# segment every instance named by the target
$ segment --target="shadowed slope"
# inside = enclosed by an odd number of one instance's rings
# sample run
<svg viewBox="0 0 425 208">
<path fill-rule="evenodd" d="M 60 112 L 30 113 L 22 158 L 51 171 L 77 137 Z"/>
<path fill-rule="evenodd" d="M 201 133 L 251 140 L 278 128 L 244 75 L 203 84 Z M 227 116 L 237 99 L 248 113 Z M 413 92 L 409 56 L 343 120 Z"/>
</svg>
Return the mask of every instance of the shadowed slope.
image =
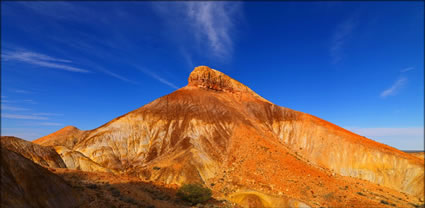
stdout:
<svg viewBox="0 0 425 208">
<path fill-rule="evenodd" d="M 44 168 L 23 157 L 17 153 L 1 147 L 1 197 L 1 207 L 17 207 L 21 208 L 28 207 L 38 207 L 42 208 L 55 207 L 62 207 L 67 208 L 76 207 L 80 204 L 78 196 L 70 186 L 62 179 Z"/>
</svg>

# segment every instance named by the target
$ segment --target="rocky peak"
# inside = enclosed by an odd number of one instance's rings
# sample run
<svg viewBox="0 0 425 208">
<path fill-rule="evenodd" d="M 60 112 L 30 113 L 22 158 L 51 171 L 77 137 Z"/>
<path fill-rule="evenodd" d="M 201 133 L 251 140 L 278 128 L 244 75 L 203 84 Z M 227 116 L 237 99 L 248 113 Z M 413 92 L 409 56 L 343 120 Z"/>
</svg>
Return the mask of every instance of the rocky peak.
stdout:
<svg viewBox="0 0 425 208">
<path fill-rule="evenodd" d="M 188 79 L 188 86 L 193 86 L 208 89 L 225 92 L 234 93 L 244 93 L 252 95 L 259 98 L 263 99 L 248 87 L 234 79 L 221 72 L 211 68 L 207 66 L 198 66 L 192 71 Z"/>
</svg>

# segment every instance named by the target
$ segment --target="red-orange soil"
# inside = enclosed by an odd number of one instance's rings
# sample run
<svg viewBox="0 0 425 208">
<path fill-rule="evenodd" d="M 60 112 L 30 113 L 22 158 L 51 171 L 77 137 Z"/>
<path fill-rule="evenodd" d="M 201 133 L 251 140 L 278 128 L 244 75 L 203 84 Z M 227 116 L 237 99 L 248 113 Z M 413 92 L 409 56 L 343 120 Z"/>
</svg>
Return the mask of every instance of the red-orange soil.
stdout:
<svg viewBox="0 0 425 208">
<path fill-rule="evenodd" d="M 117 118 L 93 130 L 82 131 L 70 126 L 33 142 L 45 146 L 54 146 L 69 168 L 77 170 L 56 171 L 72 184 L 71 178 L 81 179 L 87 177 L 87 181 L 96 181 L 95 177 L 105 176 L 105 180 L 111 184 L 120 183 L 128 183 L 126 176 L 139 183 L 153 183 L 160 187 L 171 188 L 164 193 L 171 193 L 173 188 L 185 183 L 202 183 L 211 188 L 216 199 L 226 199 L 245 207 L 322 207 L 414 207 L 423 203 L 424 185 L 424 161 L 396 149 L 355 134 L 314 116 L 275 105 L 258 95 L 246 86 L 222 73 L 204 66 L 195 68 L 189 77 L 188 85 L 168 95 L 162 97 L 138 109 Z M 105 194 L 105 198 L 93 198 L 93 206 L 100 206 L 102 200 L 112 203 L 113 199 Z M 115 185 L 125 192 L 129 190 L 131 198 L 143 198 L 143 194 L 137 195 L 125 186 Z M 154 206 L 172 206 L 172 203 L 165 202 Z"/>
</svg>

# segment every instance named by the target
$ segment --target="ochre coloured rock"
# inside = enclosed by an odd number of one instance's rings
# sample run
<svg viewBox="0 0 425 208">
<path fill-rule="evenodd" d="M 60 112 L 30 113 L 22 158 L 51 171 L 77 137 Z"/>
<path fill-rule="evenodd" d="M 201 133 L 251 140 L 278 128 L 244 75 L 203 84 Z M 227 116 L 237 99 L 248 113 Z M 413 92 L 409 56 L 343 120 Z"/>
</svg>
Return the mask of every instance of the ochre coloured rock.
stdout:
<svg viewBox="0 0 425 208">
<path fill-rule="evenodd" d="M 257 204 L 261 202 L 263 207 L 278 203 L 306 206 L 354 207 L 383 207 L 381 200 L 393 199 L 401 206 L 409 206 L 406 201 L 417 202 L 424 194 L 424 173 L 423 160 L 358 135 L 316 117 L 272 104 L 241 83 L 216 70 L 201 65 L 190 74 L 188 85 L 168 95 L 162 97 L 138 109 L 117 118 L 95 129 L 82 132 L 74 129 L 57 132 L 35 141 L 41 145 L 66 146 L 74 154 L 78 153 L 102 167 L 112 171 L 138 177 L 142 179 L 173 184 L 200 182 L 213 189 L 216 196 L 226 198 L 240 190 L 251 190 L 257 194 L 236 195 L 234 200 L 244 204 Z M 400 192 L 406 193 L 413 197 L 403 201 Z M 77 165 L 73 156 L 69 156 L 64 160 Z M 368 190 L 369 197 L 359 195 Z M 59 152 L 64 153 L 63 149 L 56 147 Z M 87 171 L 94 171 L 90 167 Z"/>
<path fill-rule="evenodd" d="M 417 157 L 421 159 L 425 159 L 425 152 L 421 151 L 423 152 L 409 152 L 408 154 L 412 155 L 413 156 Z"/>
<path fill-rule="evenodd" d="M 1 198 L 0 203 L 1 207 L 38 208 L 57 208 L 55 207 L 71 208 L 78 207 L 81 203 L 79 196 L 63 179 L 17 153 L 2 147 L 0 148 L 1 152 L 0 162 L 1 174 L 0 182 L 1 188 Z"/>
<path fill-rule="evenodd" d="M 226 92 L 241 96 L 242 94 L 246 94 L 257 98 L 265 102 L 269 102 L 257 94 L 248 87 L 234 79 L 219 71 L 210 68 L 206 66 L 199 66 L 194 69 L 191 73 L 188 79 L 188 86 L 192 86 L 219 91 Z"/>
<path fill-rule="evenodd" d="M 84 132 L 73 126 L 66 126 L 58 131 L 46 136 L 45 136 L 33 141 L 34 143 L 46 146 L 64 146 L 70 149 L 72 149 L 75 144 L 78 143 L 80 138 L 84 137 Z"/>
<path fill-rule="evenodd" d="M 101 166 L 87 157 L 81 153 L 77 151 L 69 150 L 67 147 L 63 146 L 53 146 L 56 151 L 60 156 L 68 169 L 72 169 L 88 171 L 101 172 L 114 172 L 110 170 Z"/>
<path fill-rule="evenodd" d="M 62 159 L 55 150 L 54 148 L 45 146 L 41 146 L 21 139 L 16 137 L 6 136 L 1 136 L 0 140 L 1 144 L 1 147 L 17 153 L 31 160 L 36 163 L 45 167 L 58 168 L 66 168 L 66 166 Z"/>
<path fill-rule="evenodd" d="M 254 191 L 238 191 L 238 192 L 231 194 L 229 197 L 230 200 L 244 207 L 251 208 L 275 207 L 280 207 L 303 208 L 309 208 L 311 207 L 306 204 L 298 201 L 297 200 L 289 199 L 283 196 L 275 197 L 277 196 L 271 196 L 260 192 Z"/>
<path fill-rule="evenodd" d="M 398 190 L 419 197 L 423 197 L 424 193 L 424 161 L 389 146 L 371 140 L 348 131 L 338 126 L 313 116 L 306 114 L 302 114 L 294 120 L 290 121 L 278 120 L 279 115 L 273 115 L 276 113 L 271 111 L 272 115 L 270 120 L 264 117 L 263 123 L 270 124 L 270 128 L 280 141 L 296 151 L 306 159 L 316 165 L 327 168 L 341 175 L 356 177 Z M 260 115 L 266 111 L 261 112 L 255 112 Z"/>
</svg>

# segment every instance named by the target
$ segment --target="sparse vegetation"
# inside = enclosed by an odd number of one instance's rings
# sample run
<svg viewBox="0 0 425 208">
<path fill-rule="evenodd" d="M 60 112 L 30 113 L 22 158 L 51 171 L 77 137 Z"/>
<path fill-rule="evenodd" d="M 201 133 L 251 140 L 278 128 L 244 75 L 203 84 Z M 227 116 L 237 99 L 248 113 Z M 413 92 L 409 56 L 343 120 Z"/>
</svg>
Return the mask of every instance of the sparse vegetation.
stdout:
<svg viewBox="0 0 425 208">
<path fill-rule="evenodd" d="M 119 190 L 113 187 L 110 187 L 110 191 L 113 197 L 119 197 L 121 194 Z"/>
<path fill-rule="evenodd" d="M 86 186 L 88 187 L 86 188 L 93 189 L 97 189 L 98 188 L 96 184 L 90 184 Z"/>
<path fill-rule="evenodd" d="M 206 202 L 207 201 L 211 198 L 212 194 L 211 190 L 202 186 L 203 185 L 197 184 L 186 184 L 179 188 L 179 189 L 177 193 L 177 196 L 183 200 L 189 202 L 193 205 L 200 203 Z"/>
<path fill-rule="evenodd" d="M 138 202 L 132 198 L 130 197 L 122 196 L 121 195 L 120 200 L 125 202 L 129 204 L 138 205 Z"/>
<path fill-rule="evenodd" d="M 357 194 L 363 196 L 367 196 L 365 194 L 361 192 L 357 192 Z"/>
<path fill-rule="evenodd" d="M 332 192 L 330 193 L 329 193 L 325 195 L 324 196 L 325 199 L 329 199 L 334 198 L 334 193 Z"/>
<path fill-rule="evenodd" d="M 384 204 L 388 205 L 389 203 L 387 201 L 383 200 L 379 201 L 383 204 Z"/>
<path fill-rule="evenodd" d="M 388 201 L 383 200 L 379 201 L 383 204 L 389 205 L 392 206 L 397 206 L 395 204 L 387 202 Z"/>
<path fill-rule="evenodd" d="M 408 203 L 411 205 L 416 208 L 425 208 L 425 204 L 420 204 L 422 205 L 418 204 Z"/>
</svg>

